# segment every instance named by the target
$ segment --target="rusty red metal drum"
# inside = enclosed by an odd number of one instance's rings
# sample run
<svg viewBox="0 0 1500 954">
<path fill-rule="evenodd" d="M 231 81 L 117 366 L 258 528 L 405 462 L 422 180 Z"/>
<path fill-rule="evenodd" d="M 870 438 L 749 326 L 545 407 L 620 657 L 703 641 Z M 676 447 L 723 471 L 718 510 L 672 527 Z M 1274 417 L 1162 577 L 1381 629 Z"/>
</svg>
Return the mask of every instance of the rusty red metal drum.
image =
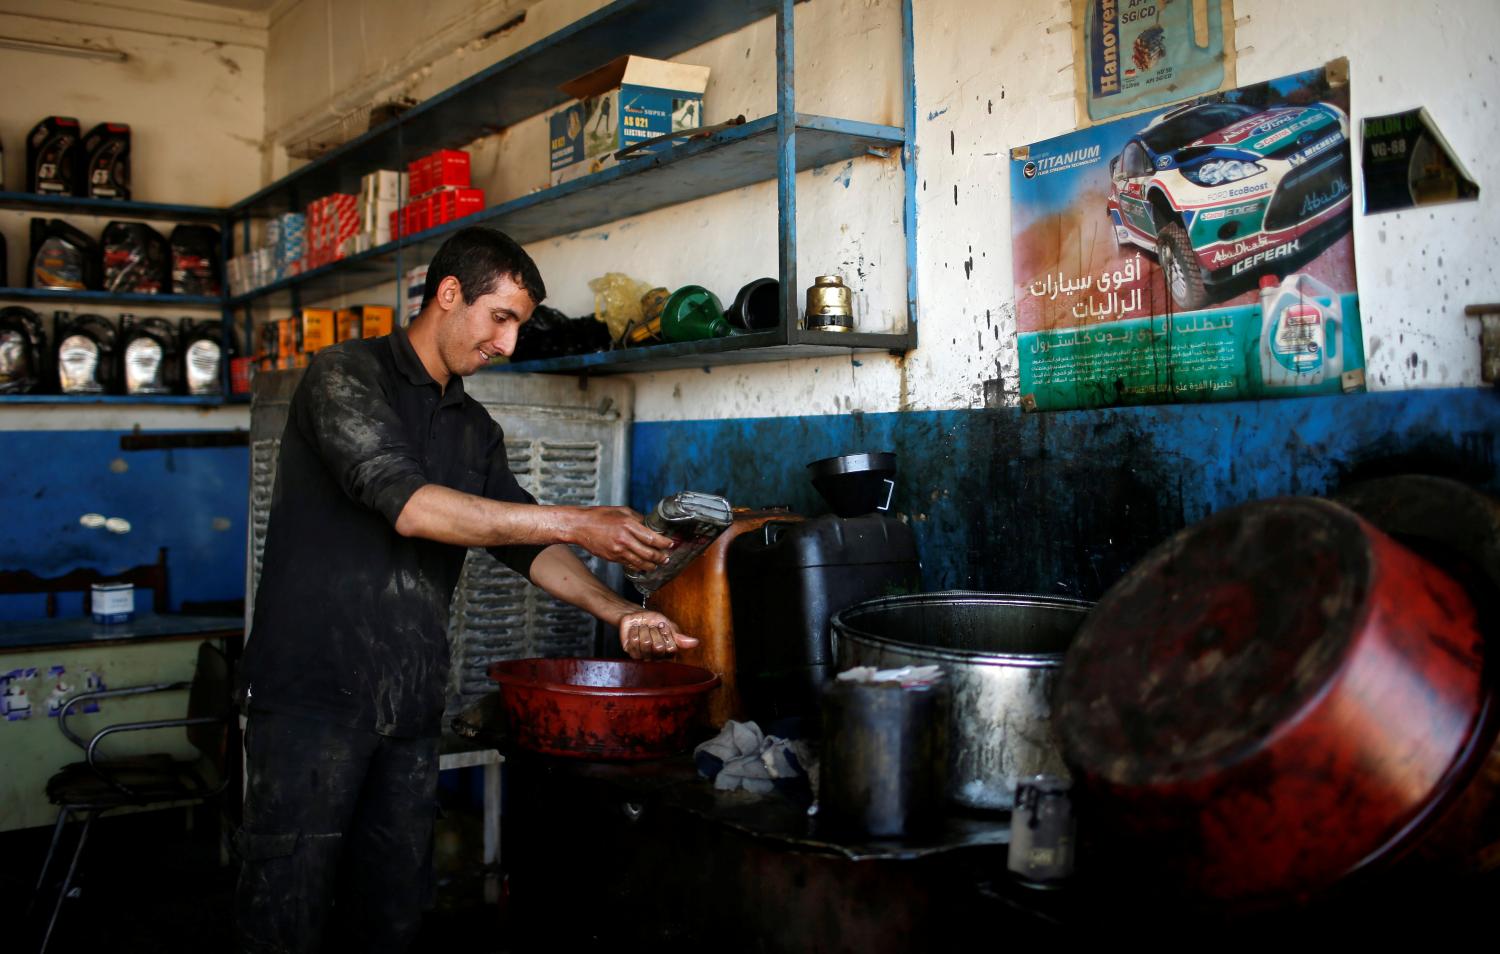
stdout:
<svg viewBox="0 0 1500 954">
<path fill-rule="evenodd" d="M 1489 749 L 1483 641 L 1474 603 L 1457 581 L 1338 503 L 1311 498 L 1284 498 L 1237 507 L 1188 528 L 1154 551 L 1106 594 L 1074 639 L 1063 668 L 1057 714 L 1066 756 L 1089 796 L 1090 822 L 1111 847 L 1134 854 L 1182 890 L 1218 899 L 1252 900 L 1307 896 L 1407 849 L 1457 797 Z"/>
<path fill-rule="evenodd" d="M 638 760 L 665 757 L 685 750 L 691 744 L 693 730 L 704 722 L 706 694 L 719 685 L 720 678 L 708 670 L 680 663 L 578 658 L 510 660 L 492 664 L 487 673 L 498 683 L 511 737 L 520 747 L 552 755 L 594 759 Z"/>
</svg>

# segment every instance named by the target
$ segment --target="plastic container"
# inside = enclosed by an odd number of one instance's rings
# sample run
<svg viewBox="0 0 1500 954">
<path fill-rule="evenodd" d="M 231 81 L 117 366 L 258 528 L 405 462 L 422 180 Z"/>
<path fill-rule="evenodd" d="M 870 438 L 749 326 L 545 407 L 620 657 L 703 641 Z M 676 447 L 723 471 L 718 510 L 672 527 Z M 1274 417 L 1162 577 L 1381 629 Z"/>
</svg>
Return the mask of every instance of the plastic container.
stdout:
<svg viewBox="0 0 1500 954">
<path fill-rule="evenodd" d="M 1341 345 L 1343 322 L 1340 294 L 1306 274 L 1293 274 L 1278 283 L 1273 275 L 1261 278 L 1262 320 L 1260 356 L 1262 381 L 1265 386 L 1274 388 L 1315 386 L 1326 380 L 1340 378 L 1343 372 L 1343 352 Z"/>
<path fill-rule="evenodd" d="M 820 688 L 832 677 L 834 661 L 829 638 L 829 621 L 835 612 L 868 600 L 920 590 L 920 566 L 914 536 L 906 523 L 879 514 L 845 519 L 829 515 L 799 522 L 767 521 L 758 532 L 742 534 L 730 544 L 728 563 L 739 680 L 746 714 L 761 721 L 790 716 L 817 717 Z"/>
</svg>

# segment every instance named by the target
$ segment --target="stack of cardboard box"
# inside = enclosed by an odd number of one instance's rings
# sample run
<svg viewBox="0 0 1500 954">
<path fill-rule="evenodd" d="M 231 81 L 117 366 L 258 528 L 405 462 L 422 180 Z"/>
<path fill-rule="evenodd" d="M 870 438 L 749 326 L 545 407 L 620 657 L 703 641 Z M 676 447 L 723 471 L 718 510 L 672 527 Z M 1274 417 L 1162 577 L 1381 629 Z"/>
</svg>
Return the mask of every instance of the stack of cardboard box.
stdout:
<svg viewBox="0 0 1500 954">
<path fill-rule="evenodd" d="M 313 353 L 334 343 L 352 339 L 377 337 L 390 334 L 394 320 L 394 310 L 391 306 L 361 305 L 336 310 L 325 308 L 304 308 L 295 316 L 267 322 L 262 328 L 258 360 L 259 370 L 280 370 L 306 367 Z"/>
<path fill-rule="evenodd" d="M 345 258 L 391 242 L 397 236 L 392 227 L 395 215 L 401 207 L 406 193 L 408 175 L 392 170 L 379 170 L 363 176 L 357 209 L 359 230 L 352 238 L 346 241 Z"/>
<path fill-rule="evenodd" d="M 460 150 L 441 150 L 409 163 L 407 171 L 409 198 L 399 211 L 389 216 L 389 227 L 393 237 L 412 235 L 482 210 L 486 206 L 483 190 L 471 188 L 469 154 Z"/>
<path fill-rule="evenodd" d="M 307 249 L 305 269 L 309 271 L 345 257 L 347 248 L 344 242 L 359 232 L 358 196 L 336 193 L 313 201 L 307 208 L 306 221 L 306 237 Z"/>
</svg>

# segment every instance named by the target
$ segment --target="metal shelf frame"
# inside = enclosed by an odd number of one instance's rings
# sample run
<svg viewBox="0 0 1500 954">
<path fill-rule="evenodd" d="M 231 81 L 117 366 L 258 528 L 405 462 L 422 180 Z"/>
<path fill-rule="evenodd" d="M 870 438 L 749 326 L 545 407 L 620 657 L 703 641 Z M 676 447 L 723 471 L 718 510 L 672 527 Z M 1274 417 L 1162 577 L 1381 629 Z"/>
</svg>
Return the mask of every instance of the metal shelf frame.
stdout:
<svg viewBox="0 0 1500 954">
<path fill-rule="evenodd" d="M 0 300 L 89 304 L 104 306 L 154 305 L 163 307 L 204 308 L 222 309 L 226 303 L 222 297 L 166 294 L 124 293 L 106 291 L 44 288 L 0 288 Z"/>
<path fill-rule="evenodd" d="M 54 195 L 45 195 L 20 192 L 0 191 L 0 208 L 11 210 L 39 212 L 54 215 L 79 214 L 103 218 L 136 220 L 140 219 L 219 224 L 226 218 L 227 210 L 215 207 Z"/>
<path fill-rule="evenodd" d="M 496 366 L 490 370 L 588 374 L 625 373 L 863 352 L 905 353 L 917 347 L 915 102 L 911 0 L 901 0 L 902 127 L 886 126 L 795 112 L 794 5 L 802 0 L 616 0 L 287 175 L 227 209 L 230 225 L 239 225 L 248 248 L 251 219 L 298 208 L 317 197 L 337 191 L 357 191 L 360 177 L 378 169 L 398 168 L 434 149 L 463 146 L 566 101 L 557 85 L 627 52 L 665 59 L 769 16 L 776 17 L 776 113 L 501 205 L 227 300 L 226 311 L 244 315 L 249 336 L 256 304 L 300 308 L 300 303 L 396 281 L 398 313 L 404 310 L 403 269 L 428 260 L 444 238 L 465 226 L 490 224 L 525 244 L 773 179 L 778 183 L 778 259 L 782 320 L 777 329 L 709 341 L 655 346 Z M 800 288 L 796 264 L 796 173 L 865 154 L 900 161 L 905 178 L 903 218 L 907 274 L 906 331 L 894 334 L 810 332 L 798 326 Z"/>
</svg>

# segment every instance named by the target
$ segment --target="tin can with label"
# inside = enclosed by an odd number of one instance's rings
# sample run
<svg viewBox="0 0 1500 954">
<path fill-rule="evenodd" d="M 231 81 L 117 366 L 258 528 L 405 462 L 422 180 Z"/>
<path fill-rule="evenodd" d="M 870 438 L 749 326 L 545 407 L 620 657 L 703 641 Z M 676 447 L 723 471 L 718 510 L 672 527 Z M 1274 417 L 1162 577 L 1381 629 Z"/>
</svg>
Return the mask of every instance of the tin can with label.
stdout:
<svg viewBox="0 0 1500 954">
<path fill-rule="evenodd" d="M 103 584 L 97 583 L 91 587 L 91 612 L 94 622 L 101 624 L 115 624 L 127 622 L 133 618 L 134 606 L 134 588 L 132 584 L 126 583 Z"/>
<path fill-rule="evenodd" d="M 1008 869 L 1022 881 L 1044 884 L 1060 881 L 1073 873 L 1075 828 L 1069 780 L 1053 775 L 1037 775 L 1020 781 L 1017 786 L 1008 857 Z"/>
</svg>

